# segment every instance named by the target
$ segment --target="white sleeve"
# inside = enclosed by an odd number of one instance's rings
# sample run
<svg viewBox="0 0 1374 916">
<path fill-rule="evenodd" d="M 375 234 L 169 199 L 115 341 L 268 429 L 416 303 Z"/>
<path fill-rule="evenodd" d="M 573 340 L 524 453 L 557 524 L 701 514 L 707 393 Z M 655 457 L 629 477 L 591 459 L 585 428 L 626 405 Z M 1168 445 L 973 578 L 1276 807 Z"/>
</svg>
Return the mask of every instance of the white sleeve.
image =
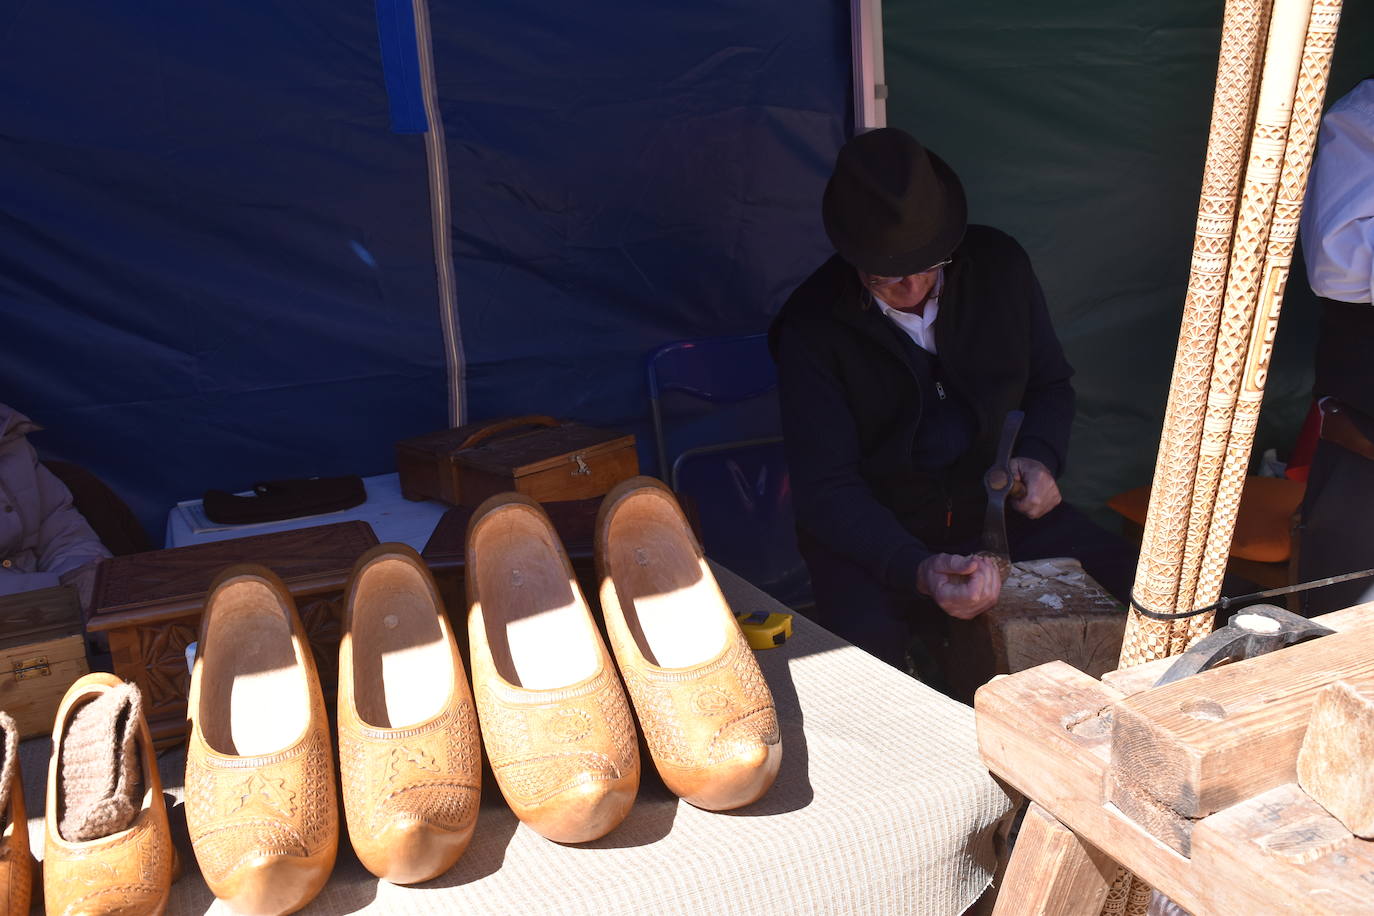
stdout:
<svg viewBox="0 0 1374 916">
<path fill-rule="evenodd" d="M 1374 79 L 1367 79 L 1334 105 L 1323 120 L 1301 220 L 1301 235 L 1309 282 L 1316 295 L 1344 302 L 1371 302 L 1374 285 Z"/>
</svg>

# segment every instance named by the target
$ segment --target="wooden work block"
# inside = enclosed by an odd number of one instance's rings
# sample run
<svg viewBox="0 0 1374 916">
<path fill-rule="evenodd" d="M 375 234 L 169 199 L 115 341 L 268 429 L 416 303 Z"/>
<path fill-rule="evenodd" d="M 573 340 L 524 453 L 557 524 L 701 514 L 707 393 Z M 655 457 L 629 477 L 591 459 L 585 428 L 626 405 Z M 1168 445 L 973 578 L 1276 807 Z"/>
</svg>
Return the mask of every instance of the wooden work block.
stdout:
<svg viewBox="0 0 1374 916">
<path fill-rule="evenodd" d="M 1367 839 L 1374 838 L 1374 695 L 1358 690 L 1346 681 L 1330 684 L 1319 693 L 1298 756 L 1298 783 L 1311 797 L 1355 835 Z"/>
<path fill-rule="evenodd" d="M 1103 782 L 1109 765 L 1113 707 L 1122 695 L 1065 663 L 1057 662 L 994 680 L 978 691 L 975 703 L 979 750 L 989 770 L 1043 807 L 1049 814 L 1084 840 L 1115 858 L 1125 850 L 1143 853 L 1131 858 L 1137 873 L 1157 887 L 1166 882 L 1180 893 L 1170 895 L 1186 906 L 1197 901 L 1170 876 L 1187 872 L 1188 861 L 1149 836 L 1138 824 L 1103 803 Z M 1193 913 L 1204 913 L 1203 909 L 1189 907 Z"/>
<path fill-rule="evenodd" d="M 1243 914 L 1270 913 L 1339 914 L 1343 916 L 1374 911 L 1374 843 L 1352 836 L 1346 828 L 1295 785 L 1286 783 L 1199 822 L 1193 838 L 1193 880 L 1211 882 L 1210 894 L 1216 903 L 1202 912 Z"/>
<path fill-rule="evenodd" d="M 1064 662 L 1053 662 L 1010 677 L 998 677 L 977 691 L 975 702 L 978 742 L 984 762 L 992 772 L 1054 812 L 1061 801 L 1089 798 L 1100 805 L 1103 774 L 1109 762 L 1112 706 L 1122 696 Z"/>
<path fill-rule="evenodd" d="M 161 746 L 182 739 L 186 733 L 186 698 L 190 683 L 185 654 L 188 644 L 198 639 L 200 618 L 210 585 L 223 568 L 240 563 L 260 564 L 274 571 L 287 585 L 309 638 L 322 684 L 330 691 L 336 682 L 343 592 L 356 559 L 378 542 L 369 524 L 351 521 L 117 557 L 101 564 L 95 588 L 95 612 L 86 628 L 108 635 L 116 675 L 137 684 L 143 695 L 144 709 L 155 741 Z"/>
<path fill-rule="evenodd" d="M 1327 636 L 1265 656 L 1218 667 L 1168 685 L 1134 694 L 1115 704 L 1107 798 L 1168 846 L 1187 855 L 1195 821 L 1273 787 L 1297 780 L 1297 755 L 1318 692 L 1335 678 L 1346 679 L 1358 687 L 1374 687 L 1374 627 L 1365 626 Z"/>
<path fill-rule="evenodd" d="M 999 889 L 994 916 L 1069 916 L 1082 913 L 1099 914 L 1118 867 L 1114 861 L 1073 833 L 1038 804 L 1032 803 L 1023 819 L 1016 843 L 1016 852 Z"/>
<path fill-rule="evenodd" d="M 1153 688 L 1158 681 L 1177 660 L 1177 657 L 1166 657 L 1131 667 L 1108 672 L 1102 676 L 1101 680 L 1126 696 L 1130 696 L 1145 690 Z"/>
<path fill-rule="evenodd" d="M 1126 619 L 1125 609 L 1086 573 L 1076 559 L 1061 558 L 1017 562 L 1004 582 L 997 605 L 970 621 L 951 619 L 949 644 L 945 656 L 946 675 L 953 696 L 969 702 L 976 690 L 994 676 L 1026 670 L 1051 661 L 1063 661 L 1095 678 L 1117 667 Z"/>
</svg>

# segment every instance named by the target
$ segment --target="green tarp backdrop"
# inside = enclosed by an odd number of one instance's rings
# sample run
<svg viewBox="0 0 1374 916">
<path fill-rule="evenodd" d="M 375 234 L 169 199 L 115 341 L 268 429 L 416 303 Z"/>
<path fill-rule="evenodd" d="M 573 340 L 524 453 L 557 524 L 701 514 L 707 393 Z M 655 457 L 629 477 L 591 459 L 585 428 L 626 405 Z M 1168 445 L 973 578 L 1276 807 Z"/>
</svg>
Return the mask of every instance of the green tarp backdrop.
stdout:
<svg viewBox="0 0 1374 916">
<path fill-rule="evenodd" d="M 884 14 L 888 123 L 909 130 L 953 165 L 967 186 L 972 220 L 997 226 L 1015 235 L 1032 255 L 1070 359 L 1076 367 L 1079 404 L 1065 489 L 1067 498 L 1095 510 L 1116 492 L 1145 483 L 1153 472 L 1185 292 L 1214 85 L 1223 6 L 1218 0 L 1024 2 L 989 0 L 951 4 L 924 0 L 886 0 Z M 1285 457 L 1309 405 L 1316 312 L 1300 259 L 1295 259 L 1254 456 L 1273 446 Z M 1374 1 L 1346 0 L 1327 102 L 1334 101 L 1374 69 Z"/>
</svg>

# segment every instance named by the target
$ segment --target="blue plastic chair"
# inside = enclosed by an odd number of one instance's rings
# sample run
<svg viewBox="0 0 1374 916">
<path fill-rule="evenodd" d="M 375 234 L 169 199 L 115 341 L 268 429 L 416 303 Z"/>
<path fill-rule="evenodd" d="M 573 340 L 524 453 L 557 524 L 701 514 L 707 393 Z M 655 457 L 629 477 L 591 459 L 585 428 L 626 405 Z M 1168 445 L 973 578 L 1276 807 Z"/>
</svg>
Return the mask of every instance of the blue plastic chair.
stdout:
<svg viewBox="0 0 1374 916">
<path fill-rule="evenodd" d="M 811 606 L 810 579 L 796 546 L 792 494 L 773 393 L 777 385 L 776 369 L 768 349 L 766 333 L 675 342 L 659 347 L 649 357 L 646 371 L 660 476 L 669 483 L 696 521 L 709 556 L 792 608 Z M 695 408 L 671 438 L 679 445 L 683 439 L 697 443 L 672 453 L 665 421 L 664 394 L 679 393 Z M 754 409 L 739 411 L 722 424 L 721 409 L 730 404 Z M 742 430 L 755 435 L 732 439 Z"/>
</svg>

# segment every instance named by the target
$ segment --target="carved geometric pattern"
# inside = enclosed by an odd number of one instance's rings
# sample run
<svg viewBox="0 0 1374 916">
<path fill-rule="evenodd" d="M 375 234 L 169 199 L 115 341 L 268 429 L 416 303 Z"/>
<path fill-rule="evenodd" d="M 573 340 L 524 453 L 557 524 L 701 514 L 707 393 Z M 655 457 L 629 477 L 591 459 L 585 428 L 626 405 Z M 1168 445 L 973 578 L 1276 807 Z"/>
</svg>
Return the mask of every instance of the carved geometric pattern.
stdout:
<svg viewBox="0 0 1374 916">
<path fill-rule="evenodd" d="M 512 688 L 498 681 L 483 682 L 475 692 L 482 734 L 491 765 L 503 792 L 512 802 L 532 806 L 588 781 L 615 780 L 638 769 L 638 751 L 635 729 L 623 690 L 611 670 L 605 669 L 578 687 L 553 690 L 525 690 Z M 590 729 L 577 741 L 566 741 L 569 710 L 578 722 L 590 724 Z"/>
<path fill-rule="evenodd" d="M 585 738 L 590 732 L 593 724 L 590 716 L 583 709 L 562 709 L 546 722 L 546 735 L 548 739 L 558 743 L 572 743 Z"/>
<path fill-rule="evenodd" d="M 249 820 L 241 819 L 212 828 L 196 837 L 194 850 L 197 863 L 205 877 L 212 882 L 225 880 L 245 859 L 269 852 L 305 858 L 309 853 L 298 831 L 290 824 L 276 819 L 261 818 Z"/>
<path fill-rule="evenodd" d="M 265 805 L 271 814 L 288 817 L 294 813 L 294 805 L 295 793 L 289 790 L 284 779 L 272 779 L 255 772 L 242 782 L 238 790 L 240 801 L 231 813 L 237 813 L 250 804 Z"/>
<path fill-rule="evenodd" d="M 496 769 L 503 793 L 517 804 L 533 806 L 552 798 L 572 788 L 594 782 L 615 780 L 624 774 L 605 754 L 587 751 L 566 753 L 554 756 L 532 758 L 508 762 Z"/>
<path fill-rule="evenodd" d="M 202 743 L 193 741 L 188 753 L 185 781 L 187 822 L 197 861 L 208 881 L 223 881 L 241 864 L 260 855 L 282 853 L 300 857 L 318 855 L 337 837 L 336 792 L 330 741 L 325 730 L 311 725 L 308 737 L 282 752 L 260 757 L 221 757 L 209 753 Z M 311 692 L 312 719 L 324 721 L 323 700 L 313 688 Z"/>
<path fill-rule="evenodd" d="M 719 659 L 696 668 L 667 672 L 627 665 L 621 671 L 633 699 L 646 740 L 656 762 L 686 769 L 705 767 L 727 761 L 762 745 L 771 746 L 780 742 L 780 732 L 772 696 L 755 658 L 741 637 L 733 637 L 729 648 Z"/>
<path fill-rule="evenodd" d="M 1176 607 L 1184 541 L 1188 525 L 1197 460 L 1210 385 L 1242 169 L 1246 161 L 1259 64 L 1268 23 L 1266 0 L 1227 0 L 1192 265 L 1177 352 L 1135 586 L 1137 597 L 1149 607 L 1167 611 Z M 1161 656 L 1167 647 L 1167 632 L 1161 624 L 1131 613 L 1120 664 L 1128 666 Z"/>
<path fill-rule="evenodd" d="M 1245 476 L 1250 460 L 1270 360 L 1320 120 L 1341 6 L 1339 0 L 1320 0 L 1313 5 L 1289 121 L 1273 219 L 1259 276 L 1261 284 L 1249 339 L 1244 340 L 1245 352 L 1239 363 L 1238 393 L 1223 462 L 1219 474 L 1218 493 L 1195 592 L 1197 604 L 1211 603 L 1219 597 Z M 1212 614 L 1190 619 L 1170 641 L 1176 653 L 1211 631 Z"/>
<path fill-rule="evenodd" d="M 638 766 L 637 734 L 630 711 L 628 699 L 615 676 L 607 672 L 607 678 L 612 689 L 598 690 L 596 697 L 602 718 L 616 752 L 614 761 L 619 772 L 626 773 Z"/>
<path fill-rule="evenodd" d="M 128 831 L 100 840 L 50 850 L 43 866 L 49 912 L 72 913 L 146 913 L 158 911 L 165 902 L 172 876 L 173 854 L 166 815 L 154 809 L 142 812 Z"/>
<path fill-rule="evenodd" d="M 1219 323 L 1220 338 L 1237 344 L 1225 367 L 1237 375 L 1201 384 L 1200 373 L 1181 373 L 1178 367 L 1207 349 L 1206 343 L 1187 340 L 1190 328 L 1185 316 L 1135 588 L 1140 600 L 1156 610 L 1174 611 L 1214 602 L 1220 592 L 1261 403 L 1276 325 L 1284 292 L 1324 100 L 1342 0 L 1315 0 L 1310 16 L 1290 118 L 1283 126 L 1286 142 L 1267 238 L 1237 278 L 1259 284 L 1247 334 L 1233 320 Z M 1174 622 L 1153 621 L 1132 612 L 1128 619 L 1120 666 L 1124 667 L 1179 653 L 1211 631 L 1214 613 Z M 1227 39 L 1251 35 L 1257 4 L 1228 0 L 1213 125 L 1225 94 L 1234 101 L 1234 84 L 1254 76 L 1228 72 Z M 1114 882 L 1103 913 L 1145 914 L 1148 905 L 1149 887 L 1123 871 Z M 1219 450 L 1215 439 L 1191 449 L 1193 433 L 1204 426 L 1226 434 Z M 1259 157 L 1272 156 L 1272 134 L 1256 129 Z M 1209 391 L 1208 421 L 1198 426 L 1197 402 L 1200 391 Z M 1215 131 L 1209 141 L 1208 176 L 1219 158 Z M 1211 394 L 1236 388 L 1235 400 L 1213 405 Z M 1185 461 L 1209 453 L 1208 466 L 1189 471 Z M 1174 566 L 1179 547 L 1194 554 Z M 1224 456 L 1213 480 L 1210 476 L 1217 453 Z M 1203 498 L 1183 503 L 1190 488 Z M 1221 370 L 1223 356 L 1217 352 L 1212 369 Z M 1196 539 L 1201 535 L 1205 543 L 1199 557 Z M 1260 163 L 1266 171 L 1278 166 L 1267 160 Z M 1198 234 L 1201 240 L 1205 220 L 1200 214 Z M 1193 329 L 1206 334 L 1206 319 Z M 1207 507 L 1208 491 L 1219 496 Z M 1194 409 L 1185 417 L 1176 405 Z M 1246 212 L 1254 218 L 1258 202 Z M 1195 285 L 1190 277 L 1190 304 Z M 1204 178 L 1204 201 L 1209 192 Z"/>
<path fill-rule="evenodd" d="M 182 621 L 170 622 L 157 626 L 150 626 L 137 629 L 138 661 L 142 676 L 138 678 L 138 684 L 143 694 L 146 714 L 150 720 L 178 717 L 184 719 L 190 679 L 185 652 L 187 646 L 198 638 L 198 627 L 190 617 Z"/>
<path fill-rule="evenodd" d="M 637 668 L 622 668 L 624 680 L 637 711 L 646 742 L 656 760 L 684 767 L 692 766 L 694 759 L 691 746 L 678 715 L 673 693 L 668 684 L 651 684 Z"/>
<path fill-rule="evenodd" d="M 339 742 L 346 808 L 352 833 L 377 836 L 389 821 L 413 820 L 456 832 L 472 825 L 480 799 L 479 735 L 475 712 L 467 698 L 457 698 L 445 712 L 427 724 L 394 732 L 353 726 L 340 727 Z"/>
<path fill-rule="evenodd" d="M 423 748 L 398 745 L 387 756 L 386 768 L 388 775 L 393 782 L 398 779 L 409 771 L 439 772 L 439 766 L 434 757 L 427 753 Z"/>
</svg>

